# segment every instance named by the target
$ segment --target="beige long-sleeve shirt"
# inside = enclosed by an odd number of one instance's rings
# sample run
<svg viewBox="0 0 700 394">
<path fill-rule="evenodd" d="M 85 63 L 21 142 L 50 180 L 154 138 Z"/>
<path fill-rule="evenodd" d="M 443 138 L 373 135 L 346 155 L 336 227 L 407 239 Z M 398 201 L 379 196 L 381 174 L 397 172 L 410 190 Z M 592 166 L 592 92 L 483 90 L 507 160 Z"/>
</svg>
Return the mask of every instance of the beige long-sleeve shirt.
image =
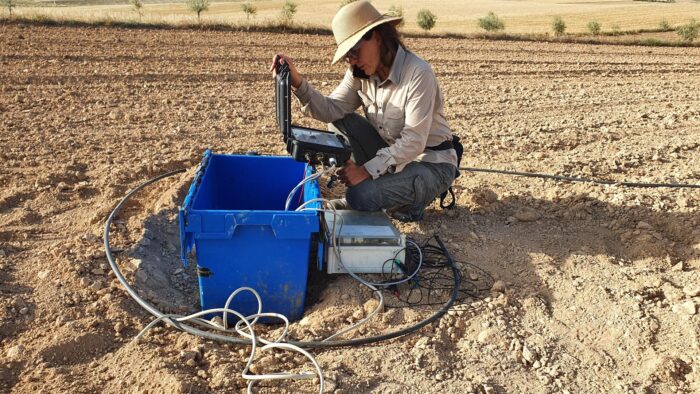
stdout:
<svg viewBox="0 0 700 394">
<path fill-rule="evenodd" d="M 454 149 L 440 151 L 426 150 L 426 147 L 433 147 L 452 139 L 452 134 L 444 115 L 444 100 L 435 75 L 429 64 L 413 53 L 399 46 L 388 78 L 382 82 L 375 74 L 368 79 L 355 77 L 349 68 L 340 84 L 327 98 L 304 80 L 295 92 L 301 103 L 303 112 L 318 120 L 329 123 L 344 117 L 362 106 L 366 117 L 389 146 L 378 151 L 376 156 L 363 165 L 374 179 L 388 172 L 399 172 L 409 163 L 414 160 L 435 163 L 449 163 L 457 167 L 457 157 Z"/>
</svg>

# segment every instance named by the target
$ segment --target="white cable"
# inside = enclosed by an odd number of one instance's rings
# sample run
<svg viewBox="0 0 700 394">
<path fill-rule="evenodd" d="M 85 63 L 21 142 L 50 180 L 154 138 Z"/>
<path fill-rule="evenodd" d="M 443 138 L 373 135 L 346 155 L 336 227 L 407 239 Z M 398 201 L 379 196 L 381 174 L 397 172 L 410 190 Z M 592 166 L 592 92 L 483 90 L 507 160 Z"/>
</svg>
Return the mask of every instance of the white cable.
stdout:
<svg viewBox="0 0 700 394">
<path fill-rule="evenodd" d="M 304 203 L 298 207 L 297 207 L 295 211 L 310 210 L 314 210 L 321 211 L 317 208 L 307 208 L 307 206 L 313 203 L 319 202 L 323 202 L 330 203 L 330 199 L 320 198 L 316 198 L 309 200 Z"/>
<path fill-rule="evenodd" d="M 322 342 L 329 341 L 343 334 L 356 329 L 365 324 L 383 309 L 384 303 L 384 298 L 382 293 L 375 286 L 360 279 L 358 280 L 359 277 L 353 277 L 362 284 L 370 288 L 374 294 L 378 297 L 379 302 L 376 308 L 364 318 L 353 324 L 341 330 L 322 340 Z M 316 209 L 321 212 L 330 213 L 334 215 L 333 226 L 331 230 L 331 235 L 332 241 L 336 255 L 336 256 L 342 267 L 342 262 L 340 256 L 340 250 L 337 244 L 337 239 L 335 230 L 337 222 L 341 222 L 341 229 L 342 227 L 342 216 L 338 215 L 335 209 L 329 204 L 331 210 Z"/>
<path fill-rule="evenodd" d="M 335 165 L 333 165 L 319 172 L 314 173 L 305 178 L 295 186 L 289 194 L 286 200 L 284 210 L 288 210 L 292 200 L 298 189 L 306 183 L 313 180 L 318 179 L 326 173 L 331 171 L 336 168 Z"/>
<path fill-rule="evenodd" d="M 228 309 L 231 302 L 236 295 L 242 291 L 249 291 L 255 296 L 258 303 L 258 309 L 257 314 L 262 313 L 262 301 L 258 293 L 253 289 L 249 287 L 241 287 L 232 292 L 228 298 L 224 306 L 224 309 Z M 227 312 L 224 311 L 223 316 L 223 325 L 224 329 L 228 329 Z M 251 324 L 251 326 L 255 324 L 258 320 L 256 317 Z"/>
<path fill-rule="evenodd" d="M 233 332 L 228 327 L 228 314 L 232 314 L 239 318 L 234 328 L 235 332 L 251 341 L 251 354 L 241 375 L 244 379 L 249 380 L 247 392 L 251 394 L 253 385 L 261 380 L 304 379 L 311 379 L 318 376 L 320 385 L 319 393 L 323 394 L 325 383 L 322 370 L 313 356 L 305 350 L 295 345 L 280 342 L 285 340 L 289 326 L 289 322 L 285 315 L 274 313 L 262 313 L 262 302 L 260 296 L 253 288 L 243 287 L 234 291 L 229 297 L 224 308 L 214 308 L 194 313 L 186 316 L 171 314 L 161 316 L 151 321 L 133 340 L 137 341 L 150 329 L 161 320 L 168 320 L 177 328 L 180 322 L 192 321 L 217 330 L 227 332 Z M 271 349 L 283 349 L 300 353 L 310 360 L 316 370 L 315 372 L 289 373 L 283 372 L 258 375 L 248 373 L 255 357 L 258 342 L 265 344 L 260 349 L 261 351 Z M 284 323 L 285 327 L 280 337 L 273 341 L 268 341 L 256 335 L 253 326 L 260 317 L 271 317 L 281 319 Z M 228 307 L 233 298 L 242 291 L 251 291 L 258 302 L 258 313 L 248 316 L 244 316 L 235 310 Z M 199 318 L 201 316 L 214 313 L 223 313 L 223 325 L 219 325 L 213 322 Z M 242 324 L 246 326 L 248 332 L 243 331 Z"/>
</svg>

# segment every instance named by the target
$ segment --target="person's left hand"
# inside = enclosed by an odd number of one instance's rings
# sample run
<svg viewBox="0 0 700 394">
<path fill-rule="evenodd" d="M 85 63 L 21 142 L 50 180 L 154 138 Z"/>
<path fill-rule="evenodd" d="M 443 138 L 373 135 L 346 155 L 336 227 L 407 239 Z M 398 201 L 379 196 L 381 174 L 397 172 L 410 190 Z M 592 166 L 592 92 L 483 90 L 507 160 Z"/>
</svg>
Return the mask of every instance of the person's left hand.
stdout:
<svg viewBox="0 0 700 394">
<path fill-rule="evenodd" d="M 367 171 L 364 166 L 359 166 L 355 164 L 352 160 L 348 160 L 345 164 L 346 165 L 337 172 L 341 180 L 346 186 L 351 187 L 356 185 L 371 177 Z"/>
</svg>

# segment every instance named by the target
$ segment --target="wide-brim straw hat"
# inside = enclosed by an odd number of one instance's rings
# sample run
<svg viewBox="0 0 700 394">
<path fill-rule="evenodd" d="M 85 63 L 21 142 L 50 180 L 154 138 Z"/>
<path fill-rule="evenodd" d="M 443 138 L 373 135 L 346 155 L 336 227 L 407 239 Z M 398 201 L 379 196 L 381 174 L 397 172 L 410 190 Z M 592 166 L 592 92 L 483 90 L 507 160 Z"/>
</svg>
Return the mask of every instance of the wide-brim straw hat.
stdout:
<svg viewBox="0 0 700 394">
<path fill-rule="evenodd" d="M 334 17 L 331 24 L 332 29 L 337 45 L 337 49 L 331 64 L 334 64 L 344 57 L 349 50 L 361 39 L 363 35 L 373 28 L 384 23 L 390 23 L 398 24 L 403 18 L 386 14 L 382 14 L 373 6 L 367 1 L 358 1 L 343 6 Z"/>
</svg>

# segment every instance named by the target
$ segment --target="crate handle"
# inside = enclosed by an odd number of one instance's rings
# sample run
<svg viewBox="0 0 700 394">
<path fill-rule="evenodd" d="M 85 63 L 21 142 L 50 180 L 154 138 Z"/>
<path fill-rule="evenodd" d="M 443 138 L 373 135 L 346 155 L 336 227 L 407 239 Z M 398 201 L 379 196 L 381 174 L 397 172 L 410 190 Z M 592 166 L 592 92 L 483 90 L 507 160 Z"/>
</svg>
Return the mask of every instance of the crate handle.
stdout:
<svg viewBox="0 0 700 394">
<path fill-rule="evenodd" d="M 188 261 L 187 255 L 188 256 L 194 246 L 194 238 L 192 233 L 187 231 L 186 230 L 188 223 L 188 212 L 191 208 L 192 203 L 197 192 L 212 154 L 211 149 L 207 149 L 204 153 L 201 161 L 196 171 L 191 185 L 183 203 L 179 210 L 179 220 L 181 251 L 181 259 L 186 268 Z"/>
<path fill-rule="evenodd" d="M 269 226 L 277 239 L 305 239 L 309 237 L 308 232 L 317 232 L 319 223 L 317 215 L 302 214 L 298 212 L 280 213 L 275 214 L 271 217 L 269 213 L 240 212 L 235 214 L 226 215 L 226 222 L 229 229 L 229 237 L 233 237 L 238 227 L 245 226 Z"/>
</svg>

